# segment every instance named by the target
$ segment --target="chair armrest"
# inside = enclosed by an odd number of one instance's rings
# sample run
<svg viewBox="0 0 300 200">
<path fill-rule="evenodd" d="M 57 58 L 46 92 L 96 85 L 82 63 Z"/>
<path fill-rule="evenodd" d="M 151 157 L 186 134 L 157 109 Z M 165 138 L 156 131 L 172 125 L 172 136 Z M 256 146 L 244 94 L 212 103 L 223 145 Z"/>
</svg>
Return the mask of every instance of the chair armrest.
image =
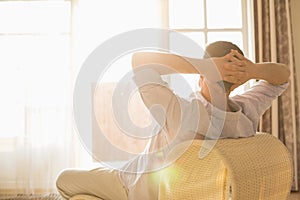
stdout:
<svg viewBox="0 0 300 200">
<path fill-rule="evenodd" d="M 231 139 L 224 139 L 218 140 L 215 146 L 205 158 L 199 160 L 199 151 L 203 141 L 199 140 L 193 141 L 186 151 L 170 166 L 164 169 L 159 188 L 159 199 L 200 199 L 228 199 L 231 195 L 233 200 L 251 200 L 255 199 L 266 200 L 283 200 L 288 198 L 290 192 L 292 181 L 292 161 L 289 153 L 286 147 L 276 138 L 269 134 L 256 134 L 255 136 L 247 138 Z M 177 148 L 183 148 L 179 144 L 170 154 L 171 158 L 178 150 Z M 232 189 L 232 195 L 229 194 L 229 187 L 231 183 Z"/>
</svg>

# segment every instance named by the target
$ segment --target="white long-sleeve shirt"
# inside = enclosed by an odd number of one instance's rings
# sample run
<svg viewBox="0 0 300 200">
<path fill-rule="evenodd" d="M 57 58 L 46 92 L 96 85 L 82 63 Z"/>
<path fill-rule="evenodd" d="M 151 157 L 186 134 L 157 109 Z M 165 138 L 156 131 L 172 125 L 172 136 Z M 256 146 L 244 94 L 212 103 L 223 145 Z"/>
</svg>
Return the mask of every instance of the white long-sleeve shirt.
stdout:
<svg viewBox="0 0 300 200">
<path fill-rule="evenodd" d="M 288 83 L 281 85 L 272 85 L 265 81 L 260 81 L 242 94 L 234 96 L 229 98 L 228 102 L 231 112 L 227 112 L 219 109 L 214 106 L 203 97 L 199 91 L 193 94 L 190 99 L 185 99 L 178 96 L 172 91 L 167 83 L 163 81 L 159 73 L 154 70 L 148 70 L 135 76 L 134 80 L 139 87 L 140 94 L 144 102 L 157 122 L 157 127 L 153 129 L 153 133 L 148 133 L 152 136 L 149 140 L 148 144 L 143 153 L 139 155 L 124 166 L 124 171 L 119 172 L 122 183 L 129 189 L 129 199 L 153 199 L 153 193 L 157 192 L 155 189 L 149 190 L 149 176 L 147 176 L 147 172 L 155 171 L 165 166 L 164 158 L 172 148 L 181 142 L 192 139 L 199 134 L 211 139 L 248 137 L 252 136 L 256 133 L 260 116 L 270 107 L 273 100 L 277 97 L 282 94 L 287 87 Z M 127 173 L 129 172 L 137 172 L 135 173 Z"/>
</svg>

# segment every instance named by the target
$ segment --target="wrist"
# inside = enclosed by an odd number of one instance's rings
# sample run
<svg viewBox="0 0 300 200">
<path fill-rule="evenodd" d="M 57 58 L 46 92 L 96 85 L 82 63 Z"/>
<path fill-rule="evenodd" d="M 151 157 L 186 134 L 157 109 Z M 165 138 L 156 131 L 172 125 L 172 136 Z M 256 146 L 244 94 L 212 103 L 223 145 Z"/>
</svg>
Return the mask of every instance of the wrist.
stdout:
<svg viewBox="0 0 300 200">
<path fill-rule="evenodd" d="M 249 69 L 247 73 L 248 73 L 248 80 L 253 79 L 261 79 L 261 69 L 259 65 L 259 63 L 251 63 L 251 66 L 250 64 Z"/>
<path fill-rule="evenodd" d="M 194 67 L 193 72 L 194 74 L 198 74 L 207 75 L 207 73 L 209 73 L 211 65 L 212 65 L 212 63 L 211 59 L 200 59 L 190 58 L 189 60 L 190 62 L 193 66 Z"/>
<path fill-rule="evenodd" d="M 197 65 L 197 72 L 205 76 L 209 81 L 213 82 L 217 82 L 221 80 L 222 80 L 221 72 L 219 68 L 219 66 L 222 66 L 223 64 L 221 58 L 204 58 L 206 59 L 201 59 Z"/>
</svg>

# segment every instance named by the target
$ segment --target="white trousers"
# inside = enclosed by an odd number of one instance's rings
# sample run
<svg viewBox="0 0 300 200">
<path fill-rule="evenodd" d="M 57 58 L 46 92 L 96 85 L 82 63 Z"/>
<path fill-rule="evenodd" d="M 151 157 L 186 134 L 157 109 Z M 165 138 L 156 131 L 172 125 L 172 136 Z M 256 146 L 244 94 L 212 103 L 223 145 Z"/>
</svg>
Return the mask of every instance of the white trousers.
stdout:
<svg viewBox="0 0 300 200">
<path fill-rule="evenodd" d="M 127 189 L 123 185 L 119 178 L 118 171 L 113 170 L 105 168 L 97 168 L 89 171 L 85 170 L 66 170 L 61 173 L 58 178 L 56 184 L 57 188 L 59 192 L 63 198 L 68 199 L 75 195 L 84 194 L 95 196 L 104 200 L 127 200 L 128 193 Z"/>
</svg>

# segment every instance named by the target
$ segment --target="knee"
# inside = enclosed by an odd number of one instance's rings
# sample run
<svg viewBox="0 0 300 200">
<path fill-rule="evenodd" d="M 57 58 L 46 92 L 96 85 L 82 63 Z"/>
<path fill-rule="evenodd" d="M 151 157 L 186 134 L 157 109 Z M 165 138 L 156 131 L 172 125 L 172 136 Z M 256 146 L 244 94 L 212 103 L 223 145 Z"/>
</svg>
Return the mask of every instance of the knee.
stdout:
<svg viewBox="0 0 300 200">
<path fill-rule="evenodd" d="M 62 187 L 64 184 L 66 178 L 65 177 L 66 171 L 62 171 L 58 176 L 56 180 L 56 186 L 58 189 Z"/>
<path fill-rule="evenodd" d="M 66 194 L 67 192 L 67 188 L 70 176 L 70 171 L 66 170 L 64 171 L 62 171 L 58 176 L 56 180 L 56 187 L 59 192 L 64 198 L 68 198 Z"/>
</svg>

